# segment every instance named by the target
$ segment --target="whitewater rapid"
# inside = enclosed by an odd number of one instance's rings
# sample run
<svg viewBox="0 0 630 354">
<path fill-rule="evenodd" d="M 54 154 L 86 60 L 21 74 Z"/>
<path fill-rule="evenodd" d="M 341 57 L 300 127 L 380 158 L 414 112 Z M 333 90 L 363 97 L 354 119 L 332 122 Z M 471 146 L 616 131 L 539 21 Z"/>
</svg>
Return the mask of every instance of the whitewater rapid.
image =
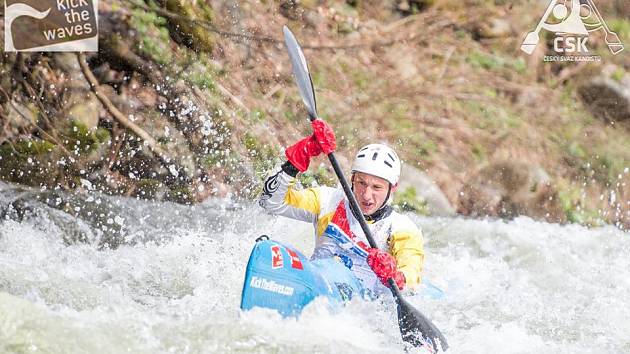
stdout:
<svg viewBox="0 0 630 354">
<path fill-rule="evenodd" d="M 308 224 L 265 215 L 253 204 L 238 204 L 225 200 L 213 200 L 193 207 L 109 197 L 121 209 L 108 221 L 124 226 L 124 243 L 115 249 L 101 247 L 97 230 L 84 242 L 70 242 L 66 230 L 47 216 L 16 221 L 8 218 L 0 222 L 0 353 L 405 353 L 398 331 L 393 303 L 389 299 L 370 303 L 354 300 L 340 312 L 332 312 L 319 300 L 307 308 L 299 319 L 284 319 L 268 310 L 239 311 L 239 304 L 245 266 L 255 239 L 262 233 L 291 244 L 308 255 L 312 252 L 313 232 Z M 448 353 L 630 353 L 630 235 L 612 227 L 590 229 L 574 225 L 554 225 L 519 217 L 513 221 L 418 217 L 412 218 L 423 228 L 425 236 L 425 276 L 446 292 L 446 299 L 435 300 L 407 297 L 445 333 L 451 347 Z"/>
</svg>

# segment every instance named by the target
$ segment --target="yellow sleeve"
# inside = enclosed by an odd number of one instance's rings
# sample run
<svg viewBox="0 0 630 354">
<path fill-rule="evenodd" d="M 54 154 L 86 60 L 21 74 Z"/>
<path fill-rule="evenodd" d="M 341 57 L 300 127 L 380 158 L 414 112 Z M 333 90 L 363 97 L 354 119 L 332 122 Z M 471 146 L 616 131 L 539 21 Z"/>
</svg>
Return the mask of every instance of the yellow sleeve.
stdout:
<svg viewBox="0 0 630 354">
<path fill-rule="evenodd" d="M 300 209 L 315 215 L 318 215 L 320 211 L 320 199 L 319 195 L 318 190 L 314 188 L 310 188 L 302 190 L 295 190 L 291 185 L 285 195 L 284 202 L 288 205 L 292 207 Z"/>
<path fill-rule="evenodd" d="M 390 252 L 396 260 L 398 269 L 404 274 L 407 286 L 413 288 L 421 283 L 424 259 L 423 240 L 422 232 L 418 229 L 411 231 L 401 231 L 392 233 L 389 242 Z"/>
</svg>

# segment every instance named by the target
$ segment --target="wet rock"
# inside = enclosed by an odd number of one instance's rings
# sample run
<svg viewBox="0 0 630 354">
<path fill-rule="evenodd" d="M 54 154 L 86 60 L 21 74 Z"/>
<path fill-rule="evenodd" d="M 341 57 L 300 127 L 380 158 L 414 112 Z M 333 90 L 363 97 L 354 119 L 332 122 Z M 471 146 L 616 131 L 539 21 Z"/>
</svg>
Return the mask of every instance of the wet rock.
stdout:
<svg viewBox="0 0 630 354">
<path fill-rule="evenodd" d="M 7 141 L 0 145 L 0 178 L 6 181 L 20 183 L 26 183 L 33 186 L 46 185 L 54 185 L 56 180 L 62 175 L 61 156 L 60 149 L 55 145 L 47 141 L 36 139 L 25 139 L 12 142 Z"/>
<path fill-rule="evenodd" d="M 630 121 L 630 84 L 627 79 L 620 82 L 610 78 L 600 76 L 595 78 L 579 87 L 578 90 L 580 97 L 586 106 L 593 115 L 608 122 L 613 122 Z"/>
<path fill-rule="evenodd" d="M 403 191 L 410 187 L 414 189 L 418 197 L 422 199 L 426 204 L 427 210 L 430 215 L 441 216 L 449 216 L 455 214 L 455 209 L 451 204 L 437 184 L 427 175 L 418 169 L 411 166 L 404 166 L 400 182 L 399 190 Z"/>
<path fill-rule="evenodd" d="M 70 96 L 66 102 L 67 111 L 66 118 L 78 122 L 79 122 L 90 130 L 94 130 L 97 128 L 101 104 L 91 91 L 75 91 L 70 94 Z"/>
<path fill-rule="evenodd" d="M 0 216 L 4 216 L 0 220 L 9 219 L 21 222 L 30 221 L 46 230 L 50 228 L 55 228 L 59 230 L 66 244 L 83 243 L 96 243 L 99 247 L 116 248 L 125 242 L 125 236 L 128 230 L 122 208 L 118 206 L 107 198 L 98 194 L 66 193 L 58 191 L 48 190 L 43 191 L 25 188 L 20 190 L 10 189 L 0 190 Z"/>
<path fill-rule="evenodd" d="M 523 162 L 503 161 L 489 164 L 472 174 L 460 191 L 458 206 L 458 212 L 470 216 L 494 216 L 508 218 L 524 215 L 539 219 L 544 219 L 551 222 L 565 222 L 566 218 L 561 206 L 556 190 L 546 172 L 540 167 L 531 165 Z"/>
<path fill-rule="evenodd" d="M 8 112 L 7 117 L 7 121 L 5 134 L 17 135 L 20 130 L 27 130 L 32 128 L 37 121 L 38 110 L 35 104 L 31 102 L 24 104 L 13 100 L 5 105 L 6 109 Z"/>
</svg>

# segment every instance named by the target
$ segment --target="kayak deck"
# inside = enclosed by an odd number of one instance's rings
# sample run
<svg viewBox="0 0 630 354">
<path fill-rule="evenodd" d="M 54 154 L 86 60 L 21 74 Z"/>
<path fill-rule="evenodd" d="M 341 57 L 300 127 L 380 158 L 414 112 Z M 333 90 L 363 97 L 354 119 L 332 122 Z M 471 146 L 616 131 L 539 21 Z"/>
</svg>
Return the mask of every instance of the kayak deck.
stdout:
<svg viewBox="0 0 630 354">
<path fill-rule="evenodd" d="M 252 251 L 247 265 L 241 299 L 241 309 L 248 310 L 257 307 L 267 308 L 276 310 L 284 316 L 294 316 L 299 315 L 303 308 L 316 298 L 322 296 L 326 297 L 332 305 L 337 305 L 358 296 L 365 298 L 372 298 L 351 271 L 341 262 L 334 258 L 310 260 L 295 248 L 277 241 L 258 239 Z M 423 286 L 419 290 L 423 295 L 436 299 L 443 297 L 443 293 L 440 289 L 425 281 Z"/>
</svg>

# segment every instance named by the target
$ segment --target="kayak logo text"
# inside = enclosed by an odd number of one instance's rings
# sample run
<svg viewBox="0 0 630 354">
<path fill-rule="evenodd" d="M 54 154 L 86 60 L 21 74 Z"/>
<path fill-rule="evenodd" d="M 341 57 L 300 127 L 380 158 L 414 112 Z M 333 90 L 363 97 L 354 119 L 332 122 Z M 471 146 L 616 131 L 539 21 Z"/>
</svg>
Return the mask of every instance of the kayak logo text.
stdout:
<svg viewBox="0 0 630 354">
<path fill-rule="evenodd" d="M 250 281 L 250 285 L 252 288 L 256 288 L 286 296 L 292 296 L 294 292 L 294 288 L 289 286 L 283 285 L 271 280 L 265 278 L 261 278 L 257 276 L 253 276 Z"/>
<path fill-rule="evenodd" d="M 551 0 L 535 29 L 527 34 L 521 45 L 521 50 L 528 54 L 532 54 L 540 40 L 540 30 L 544 29 L 554 33 L 553 48 L 555 55 L 545 55 L 542 60 L 547 62 L 556 61 L 601 61 L 600 55 L 589 55 L 588 45 L 589 33 L 600 32 L 605 42 L 612 54 L 616 55 L 623 50 L 624 46 L 615 32 L 611 31 L 592 0 L 585 0 L 582 5 L 579 0 Z"/>
<path fill-rule="evenodd" d="M 4 17 L 4 50 L 8 52 L 15 51 L 53 51 L 57 52 L 66 51 L 98 51 L 98 39 L 97 18 L 98 0 L 5 0 Z"/>
</svg>

